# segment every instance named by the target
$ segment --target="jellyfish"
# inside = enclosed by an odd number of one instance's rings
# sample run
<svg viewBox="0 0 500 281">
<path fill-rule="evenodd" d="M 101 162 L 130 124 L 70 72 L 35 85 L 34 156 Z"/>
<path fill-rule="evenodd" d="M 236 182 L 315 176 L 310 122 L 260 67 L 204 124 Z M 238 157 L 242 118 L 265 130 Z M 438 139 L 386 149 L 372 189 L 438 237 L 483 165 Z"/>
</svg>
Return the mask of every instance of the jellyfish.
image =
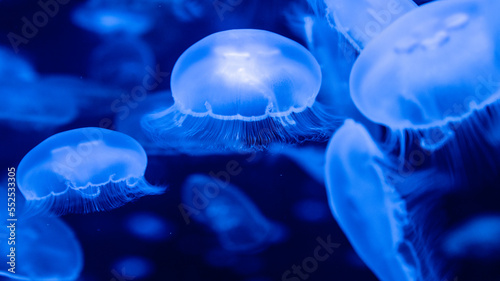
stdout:
<svg viewBox="0 0 500 281">
<path fill-rule="evenodd" d="M 109 115 L 109 114 L 114 113 L 114 107 L 110 107 L 110 104 L 114 104 L 118 100 L 120 101 L 123 93 L 119 89 L 110 87 L 106 84 L 93 81 L 89 79 L 85 79 L 71 75 L 52 74 L 41 77 L 39 83 L 47 87 L 54 89 L 61 89 L 66 97 L 70 97 L 75 100 L 77 111 L 77 118 L 81 119 L 84 118 Z"/>
<path fill-rule="evenodd" d="M 322 75 L 322 84 L 316 100 L 324 104 L 334 105 L 331 107 L 337 115 L 346 116 L 350 118 L 359 118 L 361 115 L 354 105 L 350 97 L 349 86 L 349 77 L 352 66 L 355 59 L 355 51 L 351 45 L 342 37 L 340 33 L 330 27 L 328 23 L 313 14 L 307 6 L 307 3 L 295 3 L 290 5 L 285 14 L 289 28 L 306 43 L 307 49 L 314 55 L 321 67 Z"/>
<path fill-rule="evenodd" d="M 77 238 L 71 229 L 59 218 L 39 217 L 40 218 L 21 219 L 14 221 L 8 221 L 2 220 L 2 224 L 0 235 L 8 237 L 12 228 L 15 232 L 15 236 L 14 243 L 8 245 L 7 240 L 2 240 L 0 247 L 2 253 L 0 260 L 3 266 L 0 271 L 0 275 L 19 280 L 76 280 L 80 274 L 83 267 L 83 258 L 82 249 Z M 11 247 L 16 248 L 13 253 Z M 13 270 L 7 270 L 13 267 Z"/>
<path fill-rule="evenodd" d="M 391 0 L 387 1 L 379 0 L 362 0 L 358 1 L 338 0 L 308 0 L 313 7 L 323 9 L 320 13 L 325 13 L 329 23 L 345 36 L 346 39 L 359 51 L 363 50 L 370 41 L 381 33 L 386 28 L 399 18 L 414 9 L 418 6 L 411 0 Z"/>
<path fill-rule="evenodd" d="M 38 76 L 32 65 L 29 61 L 24 58 L 20 56 L 15 54 L 5 46 L 0 46 L 0 83 L 7 82 L 12 80 L 19 81 L 31 81 L 35 80 Z"/>
<path fill-rule="evenodd" d="M 136 1 L 90 0 L 76 8 L 73 12 L 72 17 L 72 21 L 75 25 L 92 32 L 104 35 L 123 34 L 131 35 L 135 36 L 143 34 L 147 32 L 153 27 L 154 23 L 155 10 L 156 6 L 152 3 Z"/>
<path fill-rule="evenodd" d="M 210 2 L 197 0 L 184 1 L 182 0 L 155 0 L 156 2 L 164 4 L 168 6 L 175 17 L 178 20 L 185 23 L 194 21 L 206 17 L 207 13 L 212 11 L 214 8 L 214 4 Z"/>
<path fill-rule="evenodd" d="M 237 252 L 253 252 L 262 250 L 271 244 L 278 242 L 284 237 L 285 231 L 282 226 L 267 219 L 261 213 L 248 197 L 228 182 L 202 175 L 197 174 L 189 177 L 184 184 L 182 190 L 182 203 L 178 206 L 187 224 L 191 222 L 191 218 L 211 228 L 217 235 L 221 245 L 225 250 Z"/>
<path fill-rule="evenodd" d="M 312 178 L 319 183 L 323 184 L 325 180 L 324 170 L 325 162 L 325 147 L 307 146 L 301 147 L 287 146 L 285 147 L 271 146 L 270 151 L 279 155 L 283 155 L 287 157 L 300 167 Z"/>
<path fill-rule="evenodd" d="M 219 32 L 208 36 L 187 49 L 176 62 L 171 75 L 171 87 L 174 103 L 169 109 L 145 116 L 142 121 L 142 125 L 146 132 L 161 145 L 190 151 L 201 149 L 215 152 L 224 151 L 265 149 L 270 143 L 297 143 L 306 140 L 325 140 L 337 125 L 336 118 L 329 114 L 315 99 L 321 84 L 321 73 L 319 65 L 311 54 L 303 47 L 294 41 L 268 31 L 249 29 L 239 29 Z"/>
<path fill-rule="evenodd" d="M 482 1 L 461 0 L 457 1 L 435 1 L 414 9 L 401 17 L 364 44 L 351 72 L 350 82 L 352 99 L 362 114 L 372 121 L 389 127 L 401 142 L 418 141 L 421 147 L 433 151 L 441 148 L 451 140 L 458 140 L 472 136 L 490 135 L 488 119 L 498 118 L 498 107 L 500 72 L 498 61 L 498 37 L 500 31 L 496 15 L 492 12 L 500 8 L 498 1 Z M 353 28 L 347 20 L 343 25 L 349 30 Z"/>
<path fill-rule="evenodd" d="M 326 155 L 326 185 L 331 211 L 357 253 L 378 278 L 385 281 L 422 280 L 420 274 L 420 263 L 413 244 L 405 238 L 405 228 L 408 223 L 407 211 L 405 203 L 396 189 L 386 182 L 383 163 L 387 160 L 385 154 L 380 150 L 364 127 L 348 118 L 343 126 L 339 128 L 330 141 Z"/>
<path fill-rule="evenodd" d="M 442 247 L 447 256 L 454 258 L 471 259 L 485 260 L 500 259 L 500 242 L 497 237 L 500 237 L 500 215 L 498 214 L 482 214 L 474 216 L 447 233 L 442 244 Z"/>
<path fill-rule="evenodd" d="M 147 157 L 142 147 L 133 139 L 125 134 L 105 129 L 89 127 L 71 130 L 56 134 L 48 138 L 27 153 L 18 166 L 17 180 L 19 189 L 26 199 L 26 214 L 31 215 L 48 213 L 52 215 L 62 215 L 68 213 L 84 213 L 110 210 L 142 196 L 160 194 L 165 190 L 160 187 L 153 187 L 143 178 L 147 163 Z"/>
<path fill-rule="evenodd" d="M 149 90 L 154 90 L 160 86 L 157 80 L 159 78 L 163 81 L 162 77 L 156 77 L 155 64 L 155 57 L 151 48 L 147 43 L 136 37 L 118 37 L 105 41 L 94 50 L 90 56 L 88 70 L 90 78 L 105 85 L 111 85 L 131 91 L 130 95 L 143 95 L 142 91 Z"/>
<path fill-rule="evenodd" d="M 126 227 L 129 232 L 135 236 L 144 239 L 144 240 L 157 241 L 167 240 L 172 234 L 175 229 L 174 225 L 155 213 L 145 212 L 139 212 L 131 215 L 127 218 L 126 223 Z"/>
<path fill-rule="evenodd" d="M 139 256 L 127 256 L 121 258 L 115 262 L 111 271 L 114 276 L 117 277 L 119 276 L 123 280 L 141 279 L 149 277 L 154 271 L 154 267 L 153 262 L 146 258 Z"/>
<path fill-rule="evenodd" d="M 0 119 L 8 126 L 19 131 L 40 131 L 55 128 L 72 122 L 78 116 L 78 108 L 77 101 L 73 95 L 67 93 L 65 88 L 60 85 L 51 83 L 43 79 L 37 79 L 29 81 L 10 79 L 1 82 L 0 93 L 2 100 L 0 107 Z"/>
</svg>

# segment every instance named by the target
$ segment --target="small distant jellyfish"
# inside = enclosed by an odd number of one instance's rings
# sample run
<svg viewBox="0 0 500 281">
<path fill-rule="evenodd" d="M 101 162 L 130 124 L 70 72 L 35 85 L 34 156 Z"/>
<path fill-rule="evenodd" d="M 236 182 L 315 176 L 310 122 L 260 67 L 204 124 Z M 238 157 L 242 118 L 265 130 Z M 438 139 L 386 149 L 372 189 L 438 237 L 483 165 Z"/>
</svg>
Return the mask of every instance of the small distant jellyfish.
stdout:
<svg viewBox="0 0 500 281">
<path fill-rule="evenodd" d="M 333 215 L 360 257 L 381 281 L 413 281 L 422 280 L 420 274 L 420 263 L 414 247 L 405 237 L 405 228 L 408 222 L 406 206 L 397 190 L 386 182 L 383 163 L 387 160 L 382 152 L 374 142 L 366 129 L 361 125 L 349 119 L 336 131 L 329 144 L 326 156 L 326 187 L 330 205 Z"/>
<path fill-rule="evenodd" d="M 262 149 L 275 142 L 286 143 L 296 143 L 308 140 L 325 140 L 338 125 L 335 118 L 331 115 L 319 104 L 315 102 L 321 83 L 321 73 L 319 65 L 311 54 L 304 47 L 289 39 L 268 31 L 248 29 L 237 29 L 215 33 L 199 41 L 185 51 L 177 61 L 173 69 L 171 79 L 171 90 L 175 104 L 167 110 L 145 116 L 142 121 L 143 128 L 162 146 L 178 148 L 187 151 L 201 149 L 215 152 L 217 151 Z"/>
<path fill-rule="evenodd" d="M 31 215 L 48 213 L 52 215 L 62 215 L 68 213 L 84 213 L 102 211 L 113 209 L 142 196 L 163 193 L 163 188 L 152 186 L 143 178 L 147 163 L 147 157 L 142 147 L 133 139 L 125 134 L 105 129 L 88 127 L 66 131 L 49 137 L 25 155 L 18 166 L 17 180 L 19 189 L 26 199 L 26 215 Z"/>
<path fill-rule="evenodd" d="M 70 75 L 48 75 L 39 80 L 40 84 L 53 89 L 60 89 L 65 97 L 74 99 L 77 105 L 78 114 L 77 118 L 83 118 L 108 115 L 112 113 L 114 108 L 108 106 L 119 99 L 123 93 L 120 89 L 110 87 L 106 84 L 102 83 L 98 83 L 89 79 L 83 79 L 83 78 Z M 64 105 L 68 108 L 67 104 Z"/>
<path fill-rule="evenodd" d="M 155 213 L 145 212 L 139 212 L 131 215 L 127 218 L 126 223 L 126 227 L 129 232 L 135 236 L 141 238 L 145 240 L 154 241 L 159 241 L 166 240 L 171 236 L 175 229 L 174 225 Z"/>
<path fill-rule="evenodd" d="M 368 119 L 391 128 L 399 138 L 408 135 L 417 139 L 421 147 L 431 151 L 439 149 L 451 140 L 460 140 L 462 136 L 454 137 L 458 126 L 463 129 L 464 137 L 487 135 L 492 134 L 486 129 L 488 123 L 482 119 L 498 119 L 498 100 L 500 96 L 500 66 L 498 58 L 500 28 L 498 18 L 492 11 L 500 10 L 500 2 L 491 0 L 483 1 L 459 0 L 457 1 L 434 1 L 417 8 L 402 16 L 367 43 L 353 66 L 350 79 L 351 95 L 356 106 Z"/>
<path fill-rule="evenodd" d="M 41 218 L 21 219 L 15 222 L 15 240 L 15 244 L 8 244 L 6 239 L 1 241 L 0 248 L 2 254 L 0 260 L 3 266 L 0 272 L 0 276 L 4 276 L 18 280 L 62 280 L 69 281 L 78 279 L 83 267 L 83 258 L 82 249 L 74 233 L 63 221 L 58 218 L 54 218 L 40 217 Z M 2 222 L 0 235 L 5 236 L 10 234 L 9 222 Z M 14 256 L 12 265 L 15 269 L 13 273 L 9 271 L 11 259 L 9 255 Z M 15 247 L 15 252 L 11 252 L 10 247 Z"/>
<path fill-rule="evenodd" d="M 0 46 L 0 82 L 2 83 L 5 81 L 31 81 L 35 80 L 38 76 L 34 68 L 31 63 L 24 58 L 15 54 L 8 47 L 4 46 Z"/>
<path fill-rule="evenodd" d="M 111 272 L 115 272 L 125 280 L 138 279 L 142 279 L 148 277 L 154 273 L 154 265 L 152 261 L 144 257 L 138 256 L 127 256 L 121 258 L 114 263 Z"/>
<path fill-rule="evenodd" d="M 500 237 L 500 214 L 490 213 L 492 214 L 482 214 L 475 216 L 451 230 L 444 237 L 442 244 L 442 249 L 447 256 L 456 259 L 472 259 L 488 261 L 495 260 L 500 260 L 500 242 L 498 238 Z"/>
<path fill-rule="evenodd" d="M 88 70 L 90 78 L 103 84 L 123 88 L 130 92 L 130 96 L 137 96 L 141 98 L 146 90 L 151 90 L 156 89 L 159 85 L 159 78 L 163 82 L 163 77 L 155 77 L 159 74 L 155 69 L 155 57 L 151 48 L 147 43 L 138 38 L 132 37 L 120 37 L 104 42 L 93 51 L 90 56 Z"/>
<path fill-rule="evenodd" d="M 192 0 L 188 1 L 180 0 L 154 0 L 160 3 L 167 5 L 171 10 L 176 19 L 182 22 L 192 22 L 206 17 L 208 11 L 212 11 L 214 8 L 214 4 L 210 2 L 201 0 Z"/>
<path fill-rule="evenodd" d="M 262 250 L 271 244 L 275 243 L 284 237 L 284 230 L 282 226 L 265 218 L 249 198 L 240 191 L 233 185 L 205 175 L 192 175 L 185 182 L 182 189 L 182 204 L 179 205 L 179 209 L 186 223 L 191 223 L 191 218 L 211 228 L 217 235 L 221 245 L 225 250 L 239 252 L 254 252 Z"/>
<path fill-rule="evenodd" d="M 301 147 L 287 146 L 285 147 L 271 146 L 270 151 L 279 155 L 284 155 L 290 159 L 296 164 L 303 169 L 302 170 L 319 183 L 323 184 L 325 180 L 324 172 L 325 160 L 325 147 L 307 146 Z"/>
<path fill-rule="evenodd" d="M 144 34 L 152 28 L 154 24 L 155 10 L 156 6 L 152 3 L 146 3 L 149 1 L 142 1 L 90 0 L 75 9 L 72 15 L 72 20 L 74 24 L 86 30 L 99 34 L 105 35 L 122 34 L 134 36 Z"/>
</svg>

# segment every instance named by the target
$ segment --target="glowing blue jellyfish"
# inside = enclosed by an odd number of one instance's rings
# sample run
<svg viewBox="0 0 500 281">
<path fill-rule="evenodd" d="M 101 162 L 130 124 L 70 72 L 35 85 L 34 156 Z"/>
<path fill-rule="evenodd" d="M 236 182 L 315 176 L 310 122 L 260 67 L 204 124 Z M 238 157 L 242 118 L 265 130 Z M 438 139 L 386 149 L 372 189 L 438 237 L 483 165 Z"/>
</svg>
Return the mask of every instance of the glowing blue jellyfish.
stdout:
<svg viewBox="0 0 500 281">
<path fill-rule="evenodd" d="M 325 140 L 337 125 L 333 117 L 325 112 L 315 99 L 321 84 L 321 73 L 319 65 L 311 54 L 299 44 L 279 35 L 263 30 L 241 29 L 220 32 L 211 35 L 194 44 L 181 55 L 174 67 L 171 78 L 171 89 L 175 104 L 167 110 L 149 115 L 143 119 L 142 124 L 146 131 L 162 146 L 179 148 L 187 151 L 199 148 L 214 151 L 263 148 L 273 142 L 294 143 L 306 140 Z"/>
<path fill-rule="evenodd" d="M 457 259 L 459 258 L 464 259 L 492 260 L 500 258 L 500 242 L 497 237 L 500 237 L 500 214 L 482 214 L 474 217 L 463 223 L 447 233 L 443 240 L 442 247 L 443 252 L 449 257 Z"/>
<path fill-rule="evenodd" d="M 391 185 L 387 184 L 384 172 L 384 162 L 388 163 L 386 158 L 363 126 L 349 119 L 344 124 L 334 135 L 329 144 L 326 156 L 326 180 L 327 192 L 332 212 L 338 223 L 361 258 L 382 281 L 420 280 L 420 263 L 413 246 L 405 237 L 405 228 L 408 223 L 406 207 L 399 194 Z"/>
<path fill-rule="evenodd" d="M 142 96 L 144 91 L 149 90 L 156 89 L 159 85 L 158 79 L 165 80 L 161 77 L 156 77 L 155 57 L 150 46 L 138 38 L 132 37 L 126 37 L 124 38 L 115 38 L 112 40 L 108 40 L 97 47 L 90 56 L 88 70 L 90 78 L 106 85 L 111 85 L 126 89 L 132 95 Z"/>
<path fill-rule="evenodd" d="M 331 28 L 323 19 L 316 16 L 312 13 L 306 3 L 294 3 L 286 12 L 287 23 L 294 32 L 305 42 L 308 49 L 318 61 L 321 67 L 322 73 L 322 83 L 320 91 L 316 100 L 323 104 L 333 105 L 332 110 L 338 115 L 342 116 L 357 117 L 361 115 L 354 105 L 350 97 L 349 86 L 349 77 L 352 65 L 355 59 L 355 52 L 351 45 L 334 29 Z"/>
<path fill-rule="evenodd" d="M 16 80 L 17 81 L 31 81 L 36 80 L 37 74 L 32 65 L 25 59 L 13 53 L 9 48 L 0 45 L 0 82 Z"/>
<path fill-rule="evenodd" d="M 90 127 L 67 131 L 51 136 L 30 151 L 19 164 L 17 176 L 19 189 L 27 201 L 26 206 L 28 215 L 47 212 L 57 215 L 69 213 L 84 213 L 109 210 L 120 206 L 141 196 L 162 193 L 163 189 L 152 186 L 143 178 L 147 163 L 147 157 L 142 147 L 132 138 L 124 134 L 104 129 Z"/>
<path fill-rule="evenodd" d="M 0 94 L 2 101 L 0 104 L 0 119 L 5 124 L 14 129 L 21 131 L 37 130 L 39 131 L 54 128 L 68 123 L 72 121 L 77 117 L 78 111 L 77 99 L 72 95 L 67 93 L 65 88 L 51 83 L 42 79 L 36 79 L 32 81 L 12 80 L 1 81 Z"/>
<path fill-rule="evenodd" d="M 363 50 L 370 41 L 377 36 L 388 26 L 402 16 L 416 8 L 418 6 L 411 0 L 361 0 L 357 1 L 341 0 L 308 0 L 314 8 L 319 6 L 325 9 L 327 14 L 328 22 L 344 35 L 347 40 L 359 51 Z"/>
<path fill-rule="evenodd" d="M 115 107 L 110 107 L 110 104 L 116 103 L 116 100 L 120 100 L 122 93 L 119 89 L 110 87 L 106 85 L 87 79 L 70 75 L 50 75 L 48 76 L 44 76 L 39 80 L 39 84 L 56 91 L 62 92 L 63 97 L 59 98 L 68 98 L 70 97 L 75 100 L 78 113 L 77 114 L 77 118 L 82 118 L 108 115 L 114 112 Z"/>
<path fill-rule="evenodd" d="M 111 271 L 116 276 L 121 276 L 123 280 L 142 279 L 150 276 L 154 271 L 154 266 L 152 262 L 148 259 L 143 257 L 137 256 L 129 256 L 121 258 L 115 262 Z"/>
<path fill-rule="evenodd" d="M 83 267 L 83 256 L 81 247 L 72 230 L 61 220 L 57 218 L 38 217 L 40 218 L 22 219 L 15 222 L 15 240 L 2 239 L 0 246 L 1 254 L 0 261 L 3 265 L 0 271 L 0 276 L 6 276 L 12 279 L 23 280 L 76 280 L 80 274 Z M 2 219 L 2 226 L 0 231 L 0 235 L 6 237 L 10 236 L 10 222 L 5 223 Z M 8 270 L 12 265 L 15 267 L 14 272 Z M 15 244 L 8 245 L 7 241 L 15 241 Z M 15 247 L 15 252 L 12 254 L 10 247 Z"/>
<path fill-rule="evenodd" d="M 310 176 L 319 183 L 324 183 L 325 179 L 324 171 L 325 161 L 325 147 L 307 146 L 302 147 L 288 146 L 284 147 L 272 146 L 270 151 L 274 153 L 279 154 L 286 156 L 292 160 L 296 164 L 300 167 Z"/>
<path fill-rule="evenodd" d="M 154 21 L 154 13 L 156 6 L 152 3 L 136 1 L 102 0 L 90 0 L 75 9 L 72 15 L 72 20 L 74 24 L 82 28 L 102 35 L 119 34 L 123 34 L 140 35 L 145 33 L 153 27 Z"/>
<path fill-rule="evenodd" d="M 223 248 L 229 251 L 252 252 L 261 250 L 273 243 L 278 241 L 284 237 L 284 229 L 279 225 L 270 221 L 262 215 L 255 205 L 242 193 L 237 188 L 226 182 L 203 175 L 192 175 L 186 181 L 183 186 L 182 193 L 182 199 L 183 203 L 178 206 L 186 222 L 190 224 L 191 218 L 209 227 L 216 233 Z"/>
<path fill-rule="evenodd" d="M 498 18 L 493 12 L 500 8 L 498 1 L 482 1 L 460 0 L 458 1 L 435 1 L 417 8 L 401 17 L 382 31 L 367 44 L 362 45 L 363 49 L 352 69 L 350 81 L 352 98 L 359 110 L 368 118 L 374 122 L 388 126 L 397 133 L 404 136 L 408 133 L 419 138 L 421 147 L 431 150 L 438 149 L 454 136 L 455 130 L 458 126 L 469 128 L 465 135 L 486 135 L 484 118 L 498 118 L 497 101 L 500 95 L 500 66 L 498 62 L 499 36 L 500 32 Z M 352 30 L 351 22 L 347 21 L 342 23 L 348 30 Z M 369 10 L 376 15 L 378 10 Z"/>
<path fill-rule="evenodd" d="M 126 221 L 126 227 L 130 233 L 137 237 L 144 239 L 144 240 L 157 241 L 167 240 L 173 233 L 175 229 L 173 225 L 160 216 L 154 213 L 146 212 L 138 212 L 140 213 L 135 213 L 128 217 Z"/>
<path fill-rule="evenodd" d="M 210 2 L 201 0 L 182 1 L 184 0 L 155 0 L 158 2 L 162 2 L 170 8 L 175 18 L 182 22 L 190 22 L 201 19 L 206 16 L 207 12 L 214 10 L 214 6 L 213 2 Z"/>
</svg>

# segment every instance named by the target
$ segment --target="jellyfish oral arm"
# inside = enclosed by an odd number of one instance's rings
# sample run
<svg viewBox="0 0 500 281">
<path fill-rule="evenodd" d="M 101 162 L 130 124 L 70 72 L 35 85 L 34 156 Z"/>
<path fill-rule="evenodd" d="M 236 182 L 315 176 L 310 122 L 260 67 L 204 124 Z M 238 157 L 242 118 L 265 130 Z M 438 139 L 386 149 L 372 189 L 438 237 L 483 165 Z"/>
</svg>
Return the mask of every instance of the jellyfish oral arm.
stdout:
<svg viewBox="0 0 500 281">
<path fill-rule="evenodd" d="M 418 280 L 419 264 L 412 246 L 404 240 L 405 208 L 398 194 L 384 182 L 383 170 L 379 162 L 383 160 L 383 155 L 371 138 L 365 128 L 349 119 L 334 135 L 327 150 L 326 170 L 326 184 L 329 201 L 332 212 L 338 223 L 361 258 L 381 280 L 387 281 Z"/>
<path fill-rule="evenodd" d="M 354 1 L 350 0 L 323 0 L 327 7 L 327 15 L 336 29 L 343 34 L 358 51 L 361 51 L 368 43 L 388 26 L 397 19 L 417 7 L 413 1 L 409 0 L 358 0 Z"/>
</svg>

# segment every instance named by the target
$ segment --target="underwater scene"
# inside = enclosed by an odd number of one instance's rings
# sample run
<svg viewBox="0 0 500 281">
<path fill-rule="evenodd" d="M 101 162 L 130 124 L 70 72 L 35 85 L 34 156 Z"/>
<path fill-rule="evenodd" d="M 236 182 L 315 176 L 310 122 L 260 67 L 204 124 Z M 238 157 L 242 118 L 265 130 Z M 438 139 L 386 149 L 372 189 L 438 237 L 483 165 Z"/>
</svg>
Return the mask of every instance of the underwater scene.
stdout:
<svg viewBox="0 0 500 281">
<path fill-rule="evenodd" d="M 0 0 L 0 164 L 0 280 L 89 281 L 212 281 L 354 281 L 500 281 L 500 16 L 500 0 Z"/>
</svg>

